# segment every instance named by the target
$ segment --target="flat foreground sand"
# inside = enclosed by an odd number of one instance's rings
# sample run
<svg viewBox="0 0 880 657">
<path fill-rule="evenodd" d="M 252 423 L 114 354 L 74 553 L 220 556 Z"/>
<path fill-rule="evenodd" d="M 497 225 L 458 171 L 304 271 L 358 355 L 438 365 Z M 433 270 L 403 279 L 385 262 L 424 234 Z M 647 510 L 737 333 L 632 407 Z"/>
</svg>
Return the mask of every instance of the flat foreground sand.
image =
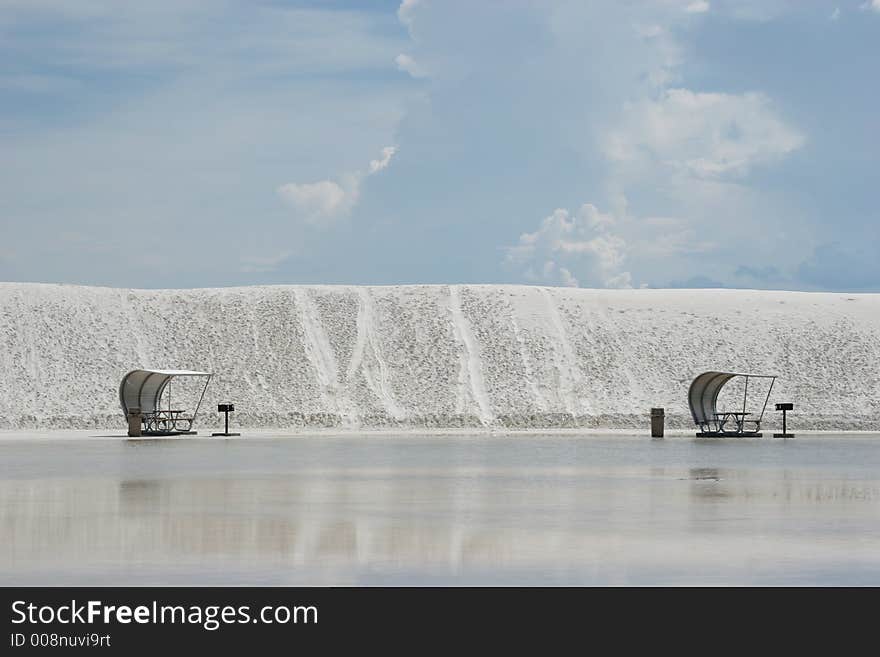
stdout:
<svg viewBox="0 0 880 657">
<path fill-rule="evenodd" d="M 0 439 L 0 585 L 157 584 L 815 584 L 880 585 L 880 435 L 809 435 L 790 440 L 758 439 L 701 440 L 683 437 L 660 440 L 632 436 L 522 435 L 343 435 L 157 440 L 62 438 L 48 434 L 36 439 Z"/>
</svg>

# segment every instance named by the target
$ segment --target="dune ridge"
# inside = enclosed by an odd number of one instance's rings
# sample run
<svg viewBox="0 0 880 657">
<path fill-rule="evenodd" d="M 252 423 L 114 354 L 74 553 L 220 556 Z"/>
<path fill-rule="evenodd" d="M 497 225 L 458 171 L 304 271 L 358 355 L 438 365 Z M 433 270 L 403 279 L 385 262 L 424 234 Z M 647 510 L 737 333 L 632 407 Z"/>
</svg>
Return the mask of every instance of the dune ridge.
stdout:
<svg viewBox="0 0 880 657">
<path fill-rule="evenodd" d="M 216 403 L 229 400 L 236 404 L 235 424 L 242 427 L 433 428 L 645 428 L 650 406 L 665 406 L 670 429 L 691 426 L 685 395 L 692 376 L 709 369 L 775 373 L 780 376 L 771 396 L 767 427 L 775 425 L 774 401 L 794 401 L 794 429 L 876 430 L 880 425 L 880 294 L 817 293 L 737 290 L 601 290 L 495 285 L 342 286 L 268 286 L 174 290 L 142 290 L 27 283 L 0 283 L 0 428 L 122 428 L 124 424 L 116 388 L 125 371 L 139 367 L 198 369 L 214 372 L 197 429 L 217 425 Z"/>
</svg>

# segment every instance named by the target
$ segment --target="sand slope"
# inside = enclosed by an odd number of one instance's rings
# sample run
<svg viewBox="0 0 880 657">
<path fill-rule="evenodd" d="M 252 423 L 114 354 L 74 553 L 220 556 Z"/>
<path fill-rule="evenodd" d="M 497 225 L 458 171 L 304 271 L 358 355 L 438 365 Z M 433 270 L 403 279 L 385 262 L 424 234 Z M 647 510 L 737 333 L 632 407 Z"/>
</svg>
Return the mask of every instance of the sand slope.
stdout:
<svg viewBox="0 0 880 657">
<path fill-rule="evenodd" d="M 204 369 L 218 373 L 205 398 L 206 416 L 201 428 L 216 424 L 216 402 L 235 401 L 238 426 L 293 427 L 644 427 L 650 406 L 665 406 L 670 426 L 690 426 L 685 396 L 692 376 L 706 369 L 726 369 L 778 373 L 781 377 L 770 400 L 795 402 L 795 428 L 876 429 L 880 426 L 880 295 L 727 290 L 596 290 L 518 286 L 278 286 L 183 290 L 136 290 L 3 282 L 0 291 L 0 428 L 123 427 L 116 390 L 123 373 L 137 367 Z"/>
</svg>

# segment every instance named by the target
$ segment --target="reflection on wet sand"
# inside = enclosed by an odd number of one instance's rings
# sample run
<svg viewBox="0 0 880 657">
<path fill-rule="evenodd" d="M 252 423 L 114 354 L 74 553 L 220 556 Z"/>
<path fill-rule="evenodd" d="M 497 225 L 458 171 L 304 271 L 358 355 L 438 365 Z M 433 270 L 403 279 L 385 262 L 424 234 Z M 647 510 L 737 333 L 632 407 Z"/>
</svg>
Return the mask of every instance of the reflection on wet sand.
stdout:
<svg viewBox="0 0 880 657">
<path fill-rule="evenodd" d="M 570 463 L 570 453 L 555 466 L 544 451 L 542 465 L 528 459 L 495 467 L 470 464 L 343 465 L 293 468 L 254 464 L 238 473 L 224 465 L 218 474 L 170 472 L 158 462 L 133 477 L 112 478 L 113 466 L 94 476 L 17 477 L 0 480 L 0 583 L 18 583 L 406 583 L 734 583 L 813 582 L 880 583 L 880 482 L 862 473 L 849 479 L 846 471 L 819 471 L 808 468 L 688 467 L 687 463 L 627 465 L 625 450 L 612 458 L 585 448 L 579 463 Z"/>
</svg>

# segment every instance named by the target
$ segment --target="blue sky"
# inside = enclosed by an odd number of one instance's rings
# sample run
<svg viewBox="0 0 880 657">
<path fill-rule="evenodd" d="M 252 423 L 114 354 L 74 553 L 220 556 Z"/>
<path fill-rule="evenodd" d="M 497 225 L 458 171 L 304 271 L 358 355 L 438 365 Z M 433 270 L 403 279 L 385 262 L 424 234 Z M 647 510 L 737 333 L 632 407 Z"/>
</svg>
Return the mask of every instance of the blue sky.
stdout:
<svg viewBox="0 0 880 657">
<path fill-rule="evenodd" d="M 639 0 L 598 2 L 414 0 L 379 2 L 20 0 L 0 0 L 0 279 L 143 287 L 183 287 L 278 283 L 526 283 L 591 287 L 720 287 L 880 291 L 880 84 L 880 0 Z"/>
</svg>

